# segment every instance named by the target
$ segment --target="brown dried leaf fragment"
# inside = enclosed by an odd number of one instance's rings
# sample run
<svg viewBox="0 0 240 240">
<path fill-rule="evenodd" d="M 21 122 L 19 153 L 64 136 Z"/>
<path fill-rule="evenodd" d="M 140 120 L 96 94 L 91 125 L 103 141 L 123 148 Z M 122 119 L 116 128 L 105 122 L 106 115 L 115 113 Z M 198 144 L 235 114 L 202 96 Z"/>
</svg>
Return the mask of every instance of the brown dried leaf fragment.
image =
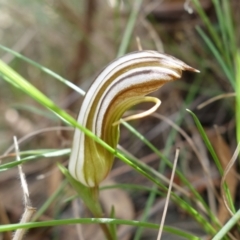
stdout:
<svg viewBox="0 0 240 240">
<path fill-rule="evenodd" d="M 208 136 L 219 159 L 224 170 L 225 170 L 232 156 L 232 154 L 229 146 L 220 134 L 216 130 L 215 134 L 212 134 Z M 236 172 L 236 167 L 233 166 L 229 171 L 227 176 L 226 177 L 226 183 L 228 186 L 232 199 L 234 199 L 236 194 L 237 182 L 238 181 L 236 177 L 237 173 Z M 229 217 L 230 217 L 230 215 L 224 204 L 223 199 L 219 199 L 218 218 L 220 222 L 220 223 L 224 224 Z"/>
</svg>

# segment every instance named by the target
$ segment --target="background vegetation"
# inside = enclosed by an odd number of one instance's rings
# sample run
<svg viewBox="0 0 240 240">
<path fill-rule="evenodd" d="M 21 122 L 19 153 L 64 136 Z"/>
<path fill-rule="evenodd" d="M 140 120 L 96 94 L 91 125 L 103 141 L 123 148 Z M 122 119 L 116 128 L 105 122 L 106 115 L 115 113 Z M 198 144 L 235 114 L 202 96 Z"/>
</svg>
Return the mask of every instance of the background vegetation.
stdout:
<svg viewBox="0 0 240 240">
<path fill-rule="evenodd" d="M 223 228 L 227 234 L 214 239 L 239 239 L 239 210 L 240 205 L 238 163 L 229 167 L 229 173 L 225 176 L 227 166 L 240 140 L 239 116 L 239 90 L 240 82 L 238 49 L 239 43 L 239 1 L 199 0 L 150 1 L 146 0 L 122 1 L 73 0 L 69 1 L 55 0 L 56 1 L 0 0 L 0 44 L 13 50 L 40 64 L 40 67 L 29 64 L 21 57 L 17 57 L 5 49 L 0 49 L 1 59 L 75 119 L 83 98 L 80 94 L 49 75 L 43 67 L 53 71 L 86 91 L 100 70 L 119 55 L 138 50 L 137 37 L 139 38 L 143 49 L 156 50 L 170 54 L 200 70 L 201 74 L 185 73 L 181 80 L 168 84 L 153 95 L 161 99 L 162 105 L 153 116 L 134 121 L 121 127 L 121 149 L 136 167 L 140 167 L 155 180 L 161 182 L 157 185 L 117 158 L 113 169 L 106 181 L 100 195 L 100 200 L 106 216 L 124 220 L 116 220 L 111 230 L 116 239 L 155 239 L 166 199 L 166 183 L 161 177 L 170 178 L 176 147 L 180 148 L 177 173 L 174 180 L 175 185 L 169 206 L 162 239 L 206 239 L 218 235 Z M 75 197 L 76 193 L 60 171 L 57 163 L 67 166 L 73 130 L 45 108 L 45 102 L 38 103 L 29 96 L 36 94 L 30 86 L 23 94 L 23 86 L 10 85 L 6 80 L 6 76 L 1 69 L 0 94 L 0 148 L 1 152 L 0 181 L 0 223 L 0 239 L 11 239 L 10 231 L 18 229 L 20 225 L 7 225 L 18 223 L 24 210 L 22 192 L 15 160 L 15 151 L 13 145 L 13 135 L 19 140 L 20 154 L 30 193 L 31 205 L 38 210 L 31 221 L 42 221 L 25 227 L 42 227 L 29 230 L 24 239 L 103 239 L 99 225 L 100 219 L 89 219 L 91 215 L 81 200 Z M 199 109 L 198 106 L 206 100 L 221 95 L 221 99 Z M 234 217 L 229 214 L 223 201 L 223 195 L 227 198 Z M 148 104 L 142 104 L 133 110 L 150 108 Z M 229 222 L 236 226 L 227 228 Z M 220 183 L 225 178 L 226 186 Z M 74 225 L 79 222 L 87 225 Z M 190 109 L 195 115 L 185 110 Z"/>
</svg>

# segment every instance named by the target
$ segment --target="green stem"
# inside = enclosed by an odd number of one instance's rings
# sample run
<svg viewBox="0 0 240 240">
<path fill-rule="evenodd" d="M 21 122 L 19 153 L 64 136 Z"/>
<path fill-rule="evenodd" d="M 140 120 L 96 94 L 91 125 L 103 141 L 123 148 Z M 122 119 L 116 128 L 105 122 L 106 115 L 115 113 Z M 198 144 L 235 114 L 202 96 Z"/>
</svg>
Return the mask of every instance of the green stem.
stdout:
<svg viewBox="0 0 240 240">
<path fill-rule="evenodd" d="M 125 30 L 119 50 L 117 56 L 119 57 L 125 54 L 127 50 L 130 40 L 133 30 L 138 14 L 142 3 L 142 0 L 135 0 L 133 5 L 131 13 L 126 27 Z"/>
<path fill-rule="evenodd" d="M 212 239 L 213 240 L 219 240 L 223 239 L 223 238 L 232 228 L 240 219 L 240 208 L 233 216 L 220 230 Z"/>
</svg>

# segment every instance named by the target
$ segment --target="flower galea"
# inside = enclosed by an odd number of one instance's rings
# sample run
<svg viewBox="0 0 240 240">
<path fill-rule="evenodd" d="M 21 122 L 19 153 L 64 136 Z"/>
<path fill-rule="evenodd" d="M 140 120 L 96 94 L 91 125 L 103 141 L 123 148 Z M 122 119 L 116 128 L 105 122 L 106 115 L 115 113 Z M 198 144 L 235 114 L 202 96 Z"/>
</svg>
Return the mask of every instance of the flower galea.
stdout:
<svg viewBox="0 0 240 240">
<path fill-rule="evenodd" d="M 133 106 L 139 103 L 148 101 L 153 102 L 158 106 L 160 105 L 160 100 L 146 95 L 158 89 L 166 83 L 180 78 L 183 70 L 187 70 L 197 72 L 197 70 L 189 66 L 183 62 L 171 56 L 154 51 L 139 51 L 130 53 L 111 62 L 97 77 L 86 94 L 79 113 L 78 119 L 78 123 L 90 130 L 113 148 L 116 148 L 119 138 L 119 125 L 118 123 L 124 112 Z M 70 158 L 69 167 L 70 174 L 77 180 L 88 187 L 96 187 L 108 175 L 113 163 L 114 155 L 90 138 L 86 136 L 79 129 L 75 129 L 72 150 Z M 137 114 L 125 119 L 132 119 L 145 116 L 156 110 L 156 106 L 152 111 L 146 111 L 146 114 Z"/>
</svg>

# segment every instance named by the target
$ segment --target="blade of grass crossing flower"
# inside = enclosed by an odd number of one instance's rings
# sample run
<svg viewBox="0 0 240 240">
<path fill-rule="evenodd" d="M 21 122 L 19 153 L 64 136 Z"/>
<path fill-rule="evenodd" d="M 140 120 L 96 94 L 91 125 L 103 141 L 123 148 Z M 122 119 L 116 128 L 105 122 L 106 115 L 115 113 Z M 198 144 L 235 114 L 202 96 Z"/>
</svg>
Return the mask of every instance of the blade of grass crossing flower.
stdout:
<svg viewBox="0 0 240 240">
<path fill-rule="evenodd" d="M 65 122 L 69 123 L 68 124 L 78 128 L 79 129 L 87 136 L 91 138 L 102 146 L 107 150 L 135 169 L 137 171 L 146 177 L 150 179 L 158 185 L 161 186 L 161 184 L 152 177 L 145 172 L 130 161 L 116 150 L 111 147 L 106 143 L 94 134 L 89 130 L 78 124 L 78 122 L 72 117 L 63 110 L 56 105 L 48 98 L 41 92 L 11 68 L 7 65 L 4 62 L 0 61 L 0 75 L 4 76 L 4 79 L 7 78 L 9 83 L 19 88 L 38 102 L 51 111 L 55 114 Z"/>
<path fill-rule="evenodd" d="M 77 127 L 81 130 L 88 136 L 94 139 L 100 144 L 108 150 L 114 154 L 126 163 L 131 166 L 136 170 L 159 185 L 159 183 L 145 172 L 127 159 L 109 146 L 107 144 L 97 137 L 90 131 L 86 129 L 81 126 L 70 116 L 65 112 L 59 108 L 50 100 L 43 94 L 38 90 L 19 75 L 4 63 L 0 61 L 0 73 L 2 72 L 4 76 L 10 76 L 12 80 L 9 80 L 9 83 L 16 85 L 20 89 L 28 94 L 34 99 L 38 102 L 52 111 L 57 115 L 63 119 L 65 121 Z M 10 166 L 5 164 L 2 168 L 10 167 Z M 16 166 L 12 162 L 11 166 Z"/>
<path fill-rule="evenodd" d="M 134 168 L 137 171 L 155 183 L 161 188 L 162 184 L 160 183 L 153 177 L 130 161 L 116 150 L 112 148 L 107 144 L 87 129 L 78 124 L 74 118 L 73 118 L 64 111 L 57 106 L 48 98 L 41 92 L 28 82 L 11 68 L 1 61 L 0 62 L 0 74 L 7 77 L 10 80 L 9 83 L 13 84 L 29 95 L 38 102 L 50 110 L 63 120 L 69 124 L 78 128 L 82 131 L 88 136 L 119 158 L 127 164 Z"/>
<path fill-rule="evenodd" d="M 82 131 L 89 137 L 94 139 L 101 145 L 114 154 L 117 154 L 116 150 L 112 148 L 107 144 L 95 135 L 92 132 L 78 124 L 78 122 L 72 117 L 63 110 L 60 108 L 52 101 L 36 88 L 16 72 L 2 61 L 0 61 L 0 75 L 5 77 L 4 78 L 6 81 L 6 78 L 8 82 L 13 85 L 17 87 L 27 94 L 39 103 L 51 111 L 55 114 L 61 119 L 68 124 L 78 128 Z"/>
</svg>

